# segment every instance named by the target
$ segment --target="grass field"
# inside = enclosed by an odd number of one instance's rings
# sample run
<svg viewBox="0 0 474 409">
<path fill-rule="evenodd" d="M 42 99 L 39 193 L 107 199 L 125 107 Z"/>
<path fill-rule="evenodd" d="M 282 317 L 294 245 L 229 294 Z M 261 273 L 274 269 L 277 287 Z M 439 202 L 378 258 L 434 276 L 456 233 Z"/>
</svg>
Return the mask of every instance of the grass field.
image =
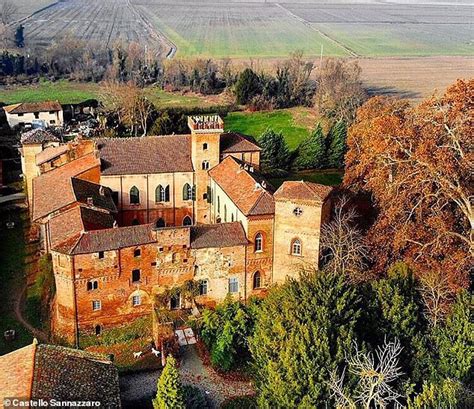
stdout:
<svg viewBox="0 0 474 409">
<path fill-rule="evenodd" d="M 283 182 L 288 180 L 297 181 L 302 180 L 315 183 L 331 186 L 339 185 L 342 182 L 343 174 L 341 171 L 333 170 L 316 170 L 312 171 L 308 171 L 302 172 L 292 173 L 288 176 L 284 178 L 274 178 L 269 180 L 272 185 L 276 188 L 280 187 Z"/>
<path fill-rule="evenodd" d="M 278 110 L 267 112 L 257 112 L 253 113 L 245 112 L 230 112 L 224 120 L 226 129 L 230 131 L 238 132 L 258 138 L 267 128 L 271 128 L 277 132 L 282 132 L 291 150 L 296 149 L 299 144 L 310 132 L 316 125 L 317 119 L 311 109 L 303 108 L 295 108 L 291 109 Z"/>
</svg>

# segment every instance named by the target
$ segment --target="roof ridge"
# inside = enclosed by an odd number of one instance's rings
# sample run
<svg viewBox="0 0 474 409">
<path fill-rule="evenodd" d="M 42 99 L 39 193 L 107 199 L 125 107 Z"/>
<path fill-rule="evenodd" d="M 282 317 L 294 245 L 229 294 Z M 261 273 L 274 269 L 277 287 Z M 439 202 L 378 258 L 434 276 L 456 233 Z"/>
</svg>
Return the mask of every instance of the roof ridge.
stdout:
<svg viewBox="0 0 474 409">
<path fill-rule="evenodd" d="M 91 138 L 92 140 L 97 141 L 103 140 L 112 141 L 120 141 L 137 140 L 154 139 L 152 138 L 176 137 L 191 136 L 191 134 L 166 134 L 162 135 L 149 135 L 137 137 L 132 136 L 120 137 L 121 136 L 115 137 L 99 137 Z"/>
</svg>

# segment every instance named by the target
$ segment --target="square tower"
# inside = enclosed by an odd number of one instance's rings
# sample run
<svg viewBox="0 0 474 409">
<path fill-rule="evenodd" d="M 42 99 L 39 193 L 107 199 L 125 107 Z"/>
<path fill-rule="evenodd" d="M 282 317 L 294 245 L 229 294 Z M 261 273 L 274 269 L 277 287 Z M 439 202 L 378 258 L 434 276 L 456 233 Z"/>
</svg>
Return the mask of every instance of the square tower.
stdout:
<svg viewBox="0 0 474 409">
<path fill-rule="evenodd" d="M 273 283 L 281 283 L 288 277 L 297 278 L 301 270 L 305 268 L 319 268 L 319 251 L 320 233 L 322 224 L 328 220 L 330 215 L 330 202 L 329 198 L 332 188 L 327 186 L 301 181 L 287 181 L 274 193 L 275 205 L 274 234 L 274 250 Z"/>
<path fill-rule="evenodd" d="M 224 123 L 219 115 L 202 115 L 200 116 L 192 116 L 188 118 L 188 125 L 191 131 L 192 148 L 191 149 L 192 160 L 195 172 L 195 189 L 196 211 L 196 223 L 209 223 L 209 216 L 210 208 L 208 194 L 209 178 L 208 171 L 220 163 L 220 141 L 221 135 L 224 131 Z"/>
</svg>

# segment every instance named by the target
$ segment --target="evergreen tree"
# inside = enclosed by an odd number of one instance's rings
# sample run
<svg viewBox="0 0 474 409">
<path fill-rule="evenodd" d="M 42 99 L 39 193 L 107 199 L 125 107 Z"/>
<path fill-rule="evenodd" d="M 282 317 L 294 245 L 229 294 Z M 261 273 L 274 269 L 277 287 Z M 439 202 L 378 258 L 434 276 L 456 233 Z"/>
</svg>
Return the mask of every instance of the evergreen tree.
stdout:
<svg viewBox="0 0 474 409">
<path fill-rule="evenodd" d="M 294 169 L 296 170 L 322 168 L 325 166 L 326 158 L 326 146 L 325 139 L 322 127 L 319 122 L 312 134 L 301 142 L 298 148 L 298 155 L 293 164 Z"/>
<path fill-rule="evenodd" d="M 269 173 L 279 169 L 284 170 L 288 170 L 290 159 L 290 152 L 282 132 L 277 133 L 271 129 L 269 127 L 260 137 L 258 141 L 262 149 L 261 156 L 262 172 Z"/>
<path fill-rule="evenodd" d="M 175 360 L 171 355 L 167 357 L 167 361 L 162 373 L 158 381 L 157 394 L 153 402 L 154 409 L 185 409 L 185 401 L 184 390 L 180 380 L 179 374 Z"/>
<path fill-rule="evenodd" d="M 474 324 L 472 318 L 473 302 L 474 298 L 471 294 L 464 290 L 458 296 L 444 324 L 434 329 L 433 338 L 436 346 L 438 357 L 436 361 L 438 365 L 438 375 L 444 378 L 448 378 L 455 379 L 468 385 L 472 383 L 474 379 L 474 373 L 473 369 L 474 359 Z"/>
<path fill-rule="evenodd" d="M 18 48 L 23 48 L 25 44 L 24 43 L 24 27 L 25 26 L 21 25 L 17 27 L 15 34 L 15 43 Z"/>
<path fill-rule="evenodd" d="M 236 100 L 238 104 L 246 104 L 251 101 L 251 99 L 261 91 L 260 80 L 257 74 L 250 68 L 246 68 L 240 75 L 235 87 Z"/>
<path fill-rule="evenodd" d="M 329 133 L 329 142 L 327 156 L 327 163 L 328 167 L 335 168 L 339 168 L 343 167 L 344 163 L 344 157 L 346 149 L 346 141 L 347 131 L 345 123 L 343 120 L 338 120 L 332 127 Z"/>
<path fill-rule="evenodd" d="M 290 279 L 281 286 L 272 289 L 259 308 L 255 325 L 255 331 L 249 342 L 252 355 L 254 359 L 256 380 L 259 393 L 259 408 L 305 408 L 324 407 L 331 401 L 328 381 L 330 373 L 343 364 L 346 355 L 351 349 L 351 345 L 356 339 L 355 329 L 360 316 L 359 302 L 355 289 L 345 282 L 341 275 L 317 272 L 313 273 L 302 273 L 299 279 Z"/>
</svg>

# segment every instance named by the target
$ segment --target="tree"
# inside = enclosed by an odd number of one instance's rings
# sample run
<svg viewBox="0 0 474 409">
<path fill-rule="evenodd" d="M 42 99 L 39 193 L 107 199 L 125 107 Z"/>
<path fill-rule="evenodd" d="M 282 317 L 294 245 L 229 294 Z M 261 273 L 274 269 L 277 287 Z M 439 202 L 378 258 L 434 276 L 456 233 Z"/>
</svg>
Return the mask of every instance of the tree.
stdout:
<svg viewBox="0 0 474 409">
<path fill-rule="evenodd" d="M 25 44 L 24 43 L 24 26 L 20 24 L 16 29 L 15 34 L 15 45 L 19 48 L 23 48 Z"/>
<path fill-rule="evenodd" d="M 356 336 L 355 329 L 360 317 L 359 301 L 355 289 L 344 281 L 344 276 L 320 272 L 302 272 L 299 279 L 289 279 L 282 285 L 271 290 L 258 310 L 254 333 L 249 342 L 254 361 L 259 407 L 266 408 L 324 407 L 330 401 L 330 389 L 327 383 L 329 373 L 340 367 Z"/>
<path fill-rule="evenodd" d="M 345 123 L 343 120 L 339 120 L 331 128 L 328 136 L 329 142 L 327 149 L 327 166 L 331 168 L 339 168 L 343 167 L 344 163 L 344 157 L 346 150 L 346 141 L 347 131 Z"/>
<path fill-rule="evenodd" d="M 259 78 L 257 74 L 250 68 L 246 68 L 240 75 L 235 87 L 236 100 L 238 104 L 246 104 L 251 101 L 254 96 L 260 93 L 261 87 Z"/>
<path fill-rule="evenodd" d="M 367 99 L 367 95 L 363 87 L 360 76 L 361 69 L 356 61 L 347 61 L 340 59 L 326 59 L 320 68 L 317 83 L 317 88 L 315 98 L 315 103 L 321 114 L 336 121 L 344 120 L 346 124 L 350 124 L 354 120 L 357 108 Z"/>
<path fill-rule="evenodd" d="M 352 125 L 349 131 L 344 185 L 351 189 L 370 193 L 378 210 L 378 216 L 368 235 L 374 250 L 377 267 L 380 271 L 397 259 L 404 259 L 416 266 L 416 271 L 422 274 L 428 271 L 443 271 L 449 279 L 450 286 L 454 289 L 467 286 L 469 264 L 474 254 L 474 210 L 472 188 L 474 182 L 472 141 L 474 137 L 474 128 L 472 124 L 472 102 L 474 90 L 474 80 L 459 81 L 448 89 L 442 97 L 431 97 L 412 109 L 406 102 L 378 97 L 371 99 L 359 110 L 356 123 Z"/>
<path fill-rule="evenodd" d="M 281 132 L 277 133 L 269 128 L 260 136 L 258 140 L 262 149 L 261 154 L 261 163 L 263 172 L 268 173 L 279 169 L 284 170 L 288 170 L 290 159 L 290 153 L 284 137 Z"/>
<path fill-rule="evenodd" d="M 211 360 L 213 365 L 225 371 L 232 369 L 237 364 L 245 361 L 249 356 L 247 340 L 248 336 L 252 333 L 254 322 L 254 304 L 258 300 L 251 300 L 247 306 L 237 301 L 233 301 L 230 297 L 227 297 L 222 304 L 218 305 L 215 310 L 206 309 L 203 313 L 202 326 L 201 330 L 202 338 L 210 350 Z"/>
<path fill-rule="evenodd" d="M 345 372 L 343 371 L 341 376 L 339 377 L 336 372 L 331 372 L 329 384 L 332 391 L 332 396 L 336 402 L 336 407 L 340 408 L 347 407 L 353 409 L 360 407 L 367 409 L 374 408 L 384 408 L 391 404 L 395 404 L 400 405 L 399 399 L 403 396 L 395 389 L 393 385 L 403 373 L 398 365 L 400 353 L 403 349 L 397 339 L 391 342 L 384 341 L 384 345 L 376 349 L 376 360 L 373 353 L 360 350 L 356 343 L 352 353 L 346 358 L 350 372 L 357 378 L 357 386 L 353 395 L 348 393 L 344 384 Z"/>
<path fill-rule="evenodd" d="M 298 170 L 307 169 L 324 168 L 326 161 L 326 143 L 322 127 L 319 122 L 312 134 L 303 140 L 298 147 L 298 153 L 293 165 L 294 169 Z"/>
<path fill-rule="evenodd" d="M 0 6 L 0 23 L 5 26 L 13 22 L 14 18 L 18 11 L 18 7 L 12 2 L 8 1 L 4 0 L 6 1 L 2 1 L 2 3 Z"/>
<path fill-rule="evenodd" d="M 154 409 L 185 409 L 185 400 L 183 387 L 181 383 L 175 359 L 171 355 L 167 357 L 167 362 L 159 379 L 157 387 L 157 394 L 153 402 Z"/>
<path fill-rule="evenodd" d="M 368 267 L 369 253 L 370 249 L 362 233 L 355 225 L 355 220 L 357 215 L 354 208 L 347 208 L 348 202 L 347 197 L 343 197 L 335 204 L 332 220 L 324 224 L 321 228 L 320 246 L 323 254 L 322 258 L 324 269 L 336 273 L 342 274 L 347 277 L 350 281 L 355 282 L 365 281 L 372 276 L 367 273 Z"/>
</svg>

